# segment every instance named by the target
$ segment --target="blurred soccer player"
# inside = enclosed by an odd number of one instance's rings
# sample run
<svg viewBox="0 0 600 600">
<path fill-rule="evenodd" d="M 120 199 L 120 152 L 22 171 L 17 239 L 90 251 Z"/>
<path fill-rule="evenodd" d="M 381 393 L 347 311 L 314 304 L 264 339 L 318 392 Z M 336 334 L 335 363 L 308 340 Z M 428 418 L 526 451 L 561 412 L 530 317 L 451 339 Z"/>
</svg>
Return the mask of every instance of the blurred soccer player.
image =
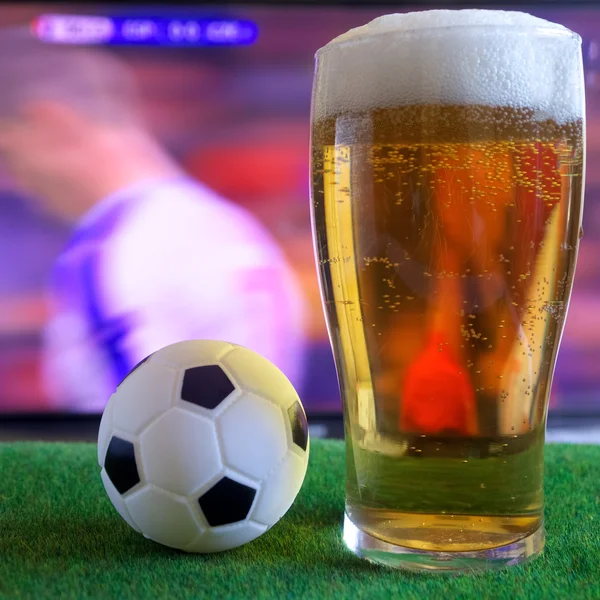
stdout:
<svg viewBox="0 0 600 600">
<path fill-rule="evenodd" d="M 151 136 L 138 118 L 134 85 L 126 68 L 115 58 L 99 50 L 47 45 L 34 40 L 26 30 L 0 30 L 0 155 L 13 178 L 47 210 L 74 223 L 74 236 L 55 266 L 51 287 L 53 316 L 45 334 L 44 371 L 48 389 L 57 406 L 82 411 L 101 411 L 114 387 L 139 360 L 164 345 L 190 338 L 218 339 L 244 345 L 266 356 L 298 384 L 302 367 L 302 300 L 296 282 L 279 248 L 263 227 L 248 213 L 187 176 Z"/>
</svg>

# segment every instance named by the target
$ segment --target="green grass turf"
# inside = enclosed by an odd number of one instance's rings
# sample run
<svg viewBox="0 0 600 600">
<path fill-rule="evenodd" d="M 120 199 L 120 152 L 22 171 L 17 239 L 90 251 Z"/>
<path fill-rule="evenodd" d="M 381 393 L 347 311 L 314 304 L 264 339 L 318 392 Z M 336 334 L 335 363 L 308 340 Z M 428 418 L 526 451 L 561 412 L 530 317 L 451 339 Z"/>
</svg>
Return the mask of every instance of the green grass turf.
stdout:
<svg viewBox="0 0 600 600">
<path fill-rule="evenodd" d="M 5 598 L 253 598 L 335 598 L 464 599 L 600 599 L 600 447 L 552 445 L 546 447 L 546 521 L 548 541 L 543 555 L 532 563 L 489 574 L 450 576 L 408 574 L 373 565 L 354 556 L 342 545 L 341 532 L 344 495 L 344 455 L 342 442 L 314 440 L 306 481 L 293 507 L 281 521 L 258 540 L 232 551 L 211 555 L 190 555 L 165 548 L 130 530 L 113 509 L 103 489 L 96 460 L 96 447 L 89 444 L 27 443 L 0 444 L 0 597 Z"/>
</svg>

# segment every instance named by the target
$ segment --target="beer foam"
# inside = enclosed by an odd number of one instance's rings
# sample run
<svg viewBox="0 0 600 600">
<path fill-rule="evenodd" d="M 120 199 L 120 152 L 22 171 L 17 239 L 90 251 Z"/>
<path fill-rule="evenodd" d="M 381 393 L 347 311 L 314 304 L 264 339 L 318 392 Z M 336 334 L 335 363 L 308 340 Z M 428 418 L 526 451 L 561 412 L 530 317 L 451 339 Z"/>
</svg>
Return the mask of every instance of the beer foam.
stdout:
<svg viewBox="0 0 600 600">
<path fill-rule="evenodd" d="M 580 50 L 581 38 L 565 27 L 522 12 L 510 11 L 467 9 L 463 10 L 435 10 L 382 16 L 363 26 L 351 30 L 337 37 L 317 52 L 318 67 L 315 84 L 318 95 L 314 104 L 314 117 L 319 118 L 348 111 L 357 111 L 414 104 L 481 105 L 533 109 L 540 120 L 548 118 L 563 122 L 583 117 L 583 70 Z"/>
</svg>

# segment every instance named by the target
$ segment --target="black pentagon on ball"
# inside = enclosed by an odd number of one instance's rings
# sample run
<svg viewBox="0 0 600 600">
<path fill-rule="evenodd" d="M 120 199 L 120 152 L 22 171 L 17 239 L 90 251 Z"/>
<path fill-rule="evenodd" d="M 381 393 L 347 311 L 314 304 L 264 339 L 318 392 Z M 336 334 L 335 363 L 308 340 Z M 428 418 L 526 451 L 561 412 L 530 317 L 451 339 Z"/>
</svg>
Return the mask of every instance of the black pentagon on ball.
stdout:
<svg viewBox="0 0 600 600">
<path fill-rule="evenodd" d="M 104 468 L 111 481 L 120 494 L 123 494 L 140 482 L 135 456 L 135 449 L 133 443 L 122 439 L 114 435 L 109 444 L 106 454 L 104 464 Z"/>
<path fill-rule="evenodd" d="M 238 482 L 228 477 L 224 477 L 198 499 L 200 507 L 210 526 L 217 526 L 230 524 L 244 520 L 247 516 L 250 510 L 256 494 L 257 490 L 254 488 Z"/>
<path fill-rule="evenodd" d="M 299 401 L 296 401 L 288 410 L 288 415 L 291 427 L 293 443 L 305 451 L 307 447 L 309 433 L 308 429 L 308 425 L 305 413 Z"/>
<path fill-rule="evenodd" d="M 219 365 L 208 365 L 186 369 L 184 374 L 181 395 L 181 399 L 207 409 L 214 409 L 230 395 L 236 388 Z"/>
<path fill-rule="evenodd" d="M 153 353 L 140 360 L 121 381 L 118 385 L 117 387 L 120 385 L 132 374 L 150 358 L 153 354 Z"/>
</svg>

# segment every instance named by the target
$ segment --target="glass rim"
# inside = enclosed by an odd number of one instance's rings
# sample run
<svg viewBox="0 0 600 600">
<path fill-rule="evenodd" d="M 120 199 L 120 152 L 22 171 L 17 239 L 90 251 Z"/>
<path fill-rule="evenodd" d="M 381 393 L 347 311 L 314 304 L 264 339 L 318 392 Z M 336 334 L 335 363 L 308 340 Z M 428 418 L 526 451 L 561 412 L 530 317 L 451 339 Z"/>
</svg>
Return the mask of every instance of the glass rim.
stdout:
<svg viewBox="0 0 600 600">
<path fill-rule="evenodd" d="M 575 40 L 581 45 L 582 39 L 579 34 L 567 28 L 561 29 L 550 26 L 540 26 L 501 24 L 475 24 L 461 24 L 421 27 L 402 30 L 387 30 L 336 42 L 331 41 L 327 44 L 316 51 L 315 56 L 328 53 L 334 49 L 348 45 L 361 43 L 373 38 L 389 35 L 403 36 L 409 34 L 439 31 L 443 32 L 447 32 L 451 30 L 480 30 L 485 31 L 502 29 L 517 35 L 529 34 L 536 37 L 550 37 Z"/>
</svg>

